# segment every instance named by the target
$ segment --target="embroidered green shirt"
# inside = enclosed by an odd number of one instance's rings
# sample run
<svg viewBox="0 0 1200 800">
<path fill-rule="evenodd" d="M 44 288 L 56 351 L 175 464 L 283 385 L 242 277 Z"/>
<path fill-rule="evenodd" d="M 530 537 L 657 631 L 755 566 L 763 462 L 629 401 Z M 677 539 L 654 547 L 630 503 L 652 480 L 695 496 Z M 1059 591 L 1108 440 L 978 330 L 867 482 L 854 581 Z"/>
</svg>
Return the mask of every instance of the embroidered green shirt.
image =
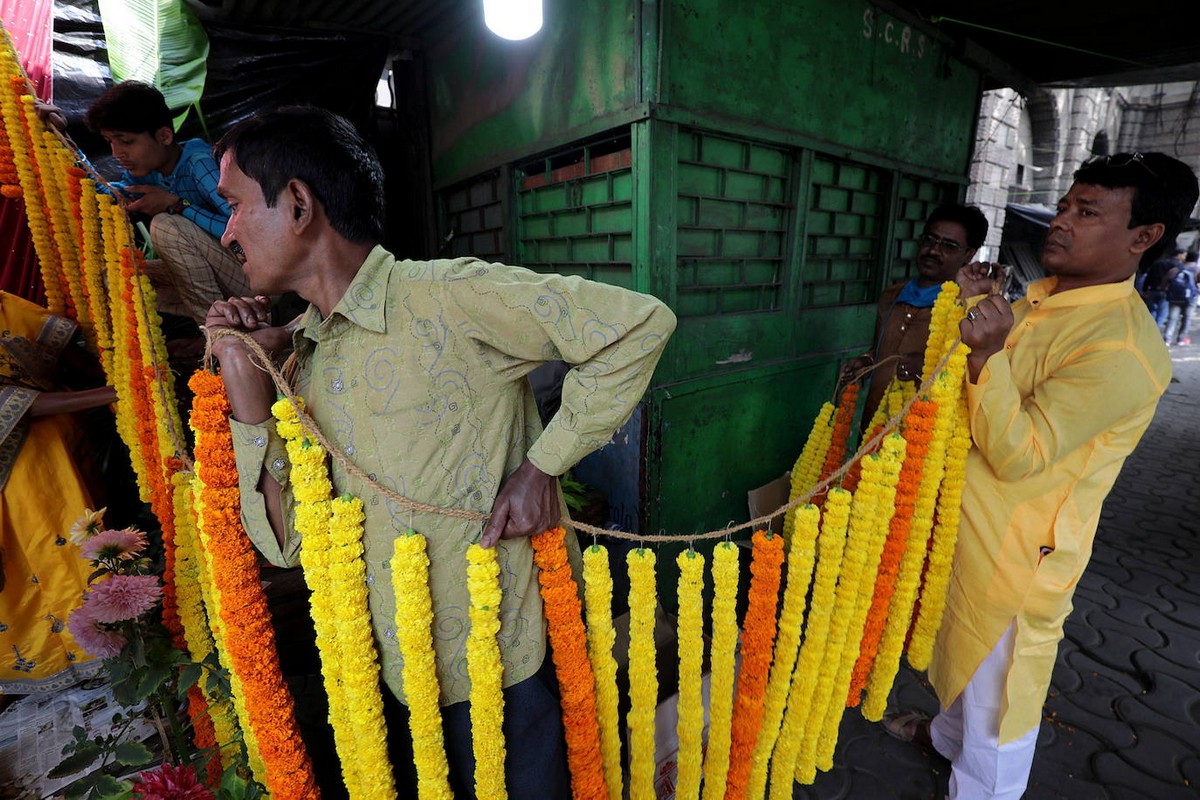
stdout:
<svg viewBox="0 0 1200 800">
<path fill-rule="evenodd" d="M 585 455 L 608 442 L 638 404 L 676 321 L 671 311 L 655 298 L 604 284 L 477 260 L 397 261 L 384 248 L 375 247 L 327 319 L 311 305 L 294 334 L 298 370 L 296 388 L 325 435 L 365 472 L 399 494 L 426 504 L 488 512 L 502 482 L 527 457 L 543 472 L 559 476 Z M 465 548 L 480 537 L 482 524 L 402 508 L 331 462 L 334 492 L 361 496 L 366 509 L 365 548 L 371 613 L 384 679 L 403 700 L 389 561 L 396 536 L 411 527 L 427 537 L 435 618 L 433 631 L 443 705 L 467 700 L 469 690 L 465 654 L 469 602 L 465 577 Z M 241 481 L 243 520 L 251 539 L 270 562 L 284 567 L 298 563 L 299 538 L 291 527 L 293 508 L 286 452 L 272 424 L 249 425 L 233 422 L 234 444 Z M 529 539 L 516 539 L 497 544 L 503 594 L 500 635 L 505 687 L 534 675 L 545 653 L 544 621 Z M 542 431 L 526 374 L 541 364 L 560 358 L 573 366 L 564 379 L 561 409 Z M 268 524 L 256 481 L 264 467 L 281 483 L 288 531 L 282 548 Z"/>
</svg>

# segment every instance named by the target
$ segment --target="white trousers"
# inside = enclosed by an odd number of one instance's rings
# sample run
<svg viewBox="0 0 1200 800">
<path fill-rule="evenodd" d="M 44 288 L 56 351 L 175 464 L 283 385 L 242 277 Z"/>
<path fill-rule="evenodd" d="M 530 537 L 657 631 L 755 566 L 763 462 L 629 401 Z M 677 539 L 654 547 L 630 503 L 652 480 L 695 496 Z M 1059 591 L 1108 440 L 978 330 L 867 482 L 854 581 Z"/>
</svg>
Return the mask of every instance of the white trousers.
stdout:
<svg viewBox="0 0 1200 800">
<path fill-rule="evenodd" d="M 1015 629 L 1011 622 L 992 651 L 988 654 L 957 699 L 932 720 L 931 735 L 934 747 L 953 764 L 948 788 L 950 800 L 1018 800 L 1025 792 L 1034 755 L 1039 727 L 1035 726 L 1019 739 L 1003 744 L 999 743 L 1000 716 L 1008 671 L 1011 664 Z"/>
</svg>

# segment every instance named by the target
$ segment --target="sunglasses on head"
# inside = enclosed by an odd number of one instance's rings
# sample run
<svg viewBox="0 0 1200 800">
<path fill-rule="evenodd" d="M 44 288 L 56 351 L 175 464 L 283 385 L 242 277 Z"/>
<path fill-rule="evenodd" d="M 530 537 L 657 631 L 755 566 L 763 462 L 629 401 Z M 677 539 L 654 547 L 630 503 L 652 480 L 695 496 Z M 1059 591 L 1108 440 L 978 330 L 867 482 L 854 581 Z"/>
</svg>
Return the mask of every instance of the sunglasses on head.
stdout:
<svg viewBox="0 0 1200 800">
<path fill-rule="evenodd" d="M 1105 166 L 1116 168 L 1124 168 L 1135 164 L 1139 166 L 1155 178 L 1159 177 L 1156 172 L 1147 165 L 1141 153 L 1135 152 L 1131 154 L 1119 154 L 1106 156 L 1096 155 L 1082 162 L 1084 167 Z"/>
</svg>

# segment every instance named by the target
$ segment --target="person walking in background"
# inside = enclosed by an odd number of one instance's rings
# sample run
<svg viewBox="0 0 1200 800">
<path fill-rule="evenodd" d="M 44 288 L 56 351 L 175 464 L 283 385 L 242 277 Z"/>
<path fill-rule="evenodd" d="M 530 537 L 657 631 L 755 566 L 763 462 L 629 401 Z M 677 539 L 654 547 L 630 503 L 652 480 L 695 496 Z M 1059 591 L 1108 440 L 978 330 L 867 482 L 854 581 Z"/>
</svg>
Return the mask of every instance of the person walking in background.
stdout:
<svg viewBox="0 0 1200 800">
<path fill-rule="evenodd" d="M 1151 314 L 1161 332 L 1165 332 L 1169 310 L 1167 298 L 1167 284 L 1169 274 L 1183 263 L 1186 252 L 1183 248 L 1174 247 L 1169 255 L 1154 260 L 1146 272 L 1142 295 Z"/>
<path fill-rule="evenodd" d="M 1194 309 L 1200 296 L 1197 283 L 1197 252 L 1193 250 L 1188 252 L 1183 263 L 1171 270 L 1166 279 L 1166 297 L 1168 305 L 1167 320 L 1163 330 L 1164 340 L 1169 345 L 1182 345 L 1191 344 L 1190 327 Z"/>
<path fill-rule="evenodd" d="M 916 712 L 888 713 L 883 724 L 892 735 L 933 748 L 952 763 L 948 794 L 952 800 L 1016 800 L 1025 792 L 1054 663 L 1077 581 L 1088 563 L 1102 506 L 1124 461 L 1140 441 L 1171 378 L 1170 356 L 1133 286 L 1138 264 L 1176 237 L 1200 195 L 1195 174 L 1183 163 L 1161 153 L 1125 153 L 1088 160 L 1074 175 L 1074 183 L 1058 204 L 1043 247 L 1042 262 L 1052 277 L 1030 284 L 1026 297 L 1012 305 L 1001 295 L 984 296 L 960 324 L 961 341 L 970 347 L 966 393 L 973 443 L 968 459 L 960 529 L 945 610 L 929 671 L 942 711 L 932 719 Z M 986 293 L 990 282 L 978 265 L 970 265 L 961 283 Z"/>
</svg>

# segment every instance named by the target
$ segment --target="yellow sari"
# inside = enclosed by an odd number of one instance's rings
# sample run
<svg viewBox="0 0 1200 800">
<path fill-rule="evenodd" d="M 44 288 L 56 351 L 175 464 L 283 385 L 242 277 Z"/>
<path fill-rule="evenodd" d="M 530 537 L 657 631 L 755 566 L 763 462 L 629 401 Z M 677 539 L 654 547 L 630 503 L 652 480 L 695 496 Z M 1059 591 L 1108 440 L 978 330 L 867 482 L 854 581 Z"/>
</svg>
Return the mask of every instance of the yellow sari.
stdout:
<svg viewBox="0 0 1200 800">
<path fill-rule="evenodd" d="M 69 528 L 92 502 L 71 453 L 82 434 L 71 415 L 29 416 L 28 411 L 39 392 L 51 391 L 55 364 L 75 331 L 75 323 L 8 293 L 0 292 L 0 693 L 24 694 L 59 690 L 97 672 L 101 662 L 93 660 L 73 640 L 65 625 L 69 613 L 81 603 L 90 568 L 68 536 Z"/>
</svg>

